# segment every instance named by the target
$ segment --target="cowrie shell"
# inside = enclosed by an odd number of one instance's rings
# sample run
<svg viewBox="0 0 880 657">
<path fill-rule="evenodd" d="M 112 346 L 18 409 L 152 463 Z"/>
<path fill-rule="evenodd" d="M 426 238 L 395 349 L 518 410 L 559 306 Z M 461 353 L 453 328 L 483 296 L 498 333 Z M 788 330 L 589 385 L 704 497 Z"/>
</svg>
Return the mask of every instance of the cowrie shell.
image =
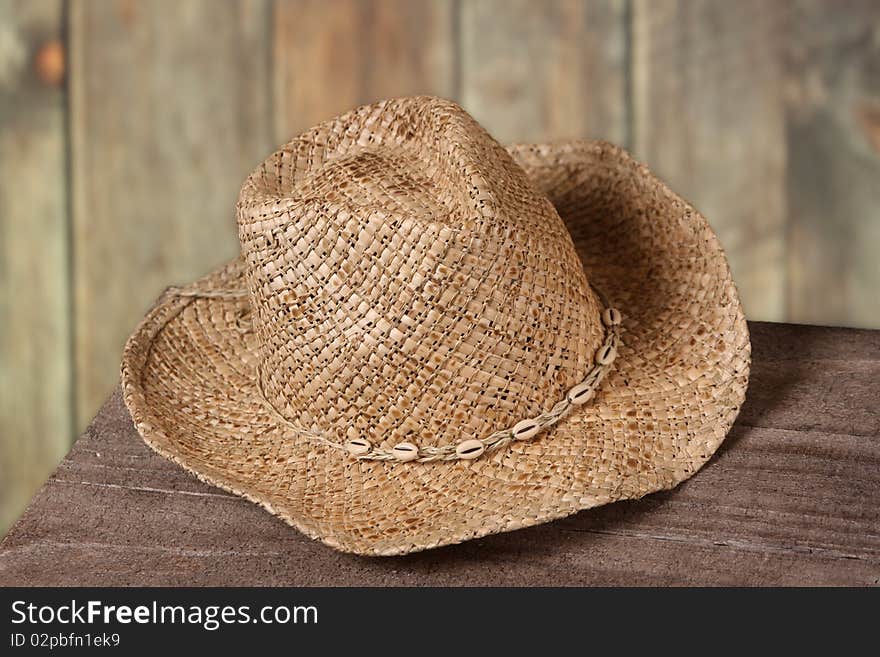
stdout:
<svg viewBox="0 0 880 657">
<path fill-rule="evenodd" d="M 361 438 L 350 439 L 346 444 L 346 448 L 349 453 L 355 456 L 363 455 L 371 451 L 372 446 L 370 442 Z"/>
<path fill-rule="evenodd" d="M 480 440 L 473 439 L 463 441 L 456 446 L 456 454 L 462 459 L 468 460 L 477 458 L 485 452 L 485 446 Z"/>
<path fill-rule="evenodd" d="M 617 349 L 612 345 L 608 345 L 602 348 L 601 348 L 596 357 L 596 361 L 598 364 L 605 365 L 611 364 L 615 359 L 617 355 Z"/>
<path fill-rule="evenodd" d="M 397 460 L 405 462 L 415 460 L 419 455 L 418 448 L 414 444 L 406 442 L 402 442 L 392 448 L 392 454 Z"/>
<path fill-rule="evenodd" d="M 529 440 L 539 433 L 540 429 L 540 424 L 535 420 L 529 418 L 518 423 L 512 428 L 511 432 L 515 440 Z"/>
<path fill-rule="evenodd" d="M 571 404 L 580 405 L 585 403 L 593 398 L 595 394 L 595 392 L 589 383 L 582 383 L 575 386 L 569 390 L 566 396 L 568 400 Z"/>
<path fill-rule="evenodd" d="M 604 324 L 609 327 L 616 326 L 620 325 L 622 318 L 620 311 L 615 308 L 608 308 L 603 312 L 602 319 Z"/>
</svg>

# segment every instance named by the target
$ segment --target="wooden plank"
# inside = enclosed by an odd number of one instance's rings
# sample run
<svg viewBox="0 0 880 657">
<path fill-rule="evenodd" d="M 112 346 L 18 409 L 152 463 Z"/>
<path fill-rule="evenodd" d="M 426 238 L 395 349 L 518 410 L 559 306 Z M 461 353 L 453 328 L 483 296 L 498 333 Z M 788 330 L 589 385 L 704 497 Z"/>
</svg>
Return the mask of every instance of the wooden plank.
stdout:
<svg viewBox="0 0 880 657">
<path fill-rule="evenodd" d="M 789 316 L 797 321 L 871 327 L 880 326 L 880 259 L 876 256 L 880 240 L 880 77 L 876 63 L 880 60 L 880 42 L 877 38 L 877 26 L 880 22 L 880 4 L 871 0 L 848 0 L 842 3 L 808 0 L 797 4 L 791 21 L 793 38 L 789 44 L 788 202 L 791 220 L 789 254 Z"/>
<path fill-rule="evenodd" d="M 626 3 L 621 0 L 603 0 L 588 3 L 577 0 L 555 0 L 537 3 L 526 0 L 461 0 L 461 103 L 500 141 L 535 141 L 583 137 L 603 138 L 627 146 L 627 74 Z"/>
<path fill-rule="evenodd" d="M 64 53 L 61 0 L 0 0 L 0 327 L 0 528 L 0 536 L 17 516 L 67 450 L 72 439 L 68 305 L 67 198 L 65 164 L 66 140 L 64 113 Z"/>
<path fill-rule="evenodd" d="M 135 433 L 117 391 L 17 525 L 0 545 L 0 585 L 23 584 L 157 585 L 248 584 L 279 585 L 421 585 L 720 584 L 743 585 L 830 584 L 878 585 L 880 568 L 880 418 L 876 404 L 880 389 L 880 332 L 751 323 L 755 371 L 742 415 L 716 457 L 697 475 L 674 490 L 590 510 L 553 523 L 399 558 L 364 558 L 339 553 L 306 538 L 251 503 L 204 484 L 150 451 Z M 828 371 L 845 384 L 834 385 L 822 376 Z"/>
<path fill-rule="evenodd" d="M 685 0 L 634 0 L 632 12 L 632 68 L 633 146 L 635 154 L 703 212 L 717 232 L 727 252 L 749 318 L 777 321 L 785 317 L 786 235 L 786 144 L 783 53 L 781 47 L 789 21 L 788 2 Z"/>
<path fill-rule="evenodd" d="M 775 325 L 773 332 L 760 334 L 751 342 L 753 347 L 751 376 L 756 385 L 750 385 L 747 401 L 739 417 L 739 424 L 798 432 L 818 431 L 825 434 L 859 436 L 876 442 L 880 432 L 880 379 L 877 375 L 880 358 L 880 331 L 846 330 L 818 327 L 808 330 L 798 325 Z"/>
<path fill-rule="evenodd" d="M 117 380 L 122 343 L 151 302 L 168 284 L 189 281 L 238 253 L 233 204 L 243 178 L 272 149 L 269 98 L 269 9 L 266 0 L 220 3 L 203 0 L 165 0 L 143 4 L 116 0 L 102 3 L 78 2 L 70 5 L 72 167 L 77 408 L 79 422 L 88 419 Z"/>
<path fill-rule="evenodd" d="M 280 0 L 276 3 L 274 27 L 274 89 L 276 142 L 281 143 L 317 123 L 362 104 L 396 96 L 427 94 L 455 98 L 455 2 L 446 0 Z"/>
</svg>

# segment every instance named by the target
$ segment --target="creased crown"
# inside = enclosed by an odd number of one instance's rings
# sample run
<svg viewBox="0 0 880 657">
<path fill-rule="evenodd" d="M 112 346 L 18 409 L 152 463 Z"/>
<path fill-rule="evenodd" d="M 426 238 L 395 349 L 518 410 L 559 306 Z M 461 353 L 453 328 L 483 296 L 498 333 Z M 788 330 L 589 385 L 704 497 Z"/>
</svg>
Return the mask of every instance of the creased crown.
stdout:
<svg viewBox="0 0 880 657">
<path fill-rule="evenodd" d="M 266 399 L 292 423 L 339 439 L 361 437 L 378 446 L 392 447 L 403 440 L 430 447 L 485 436 L 518 420 L 535 416 L 555 404 L 587 371 L 602 337 L 599 308 L 565 227 L 548 199 L 537 191 L 503 148 L 455 103 L 417 96 L 365 106 L 311 129 L 272 155 L 246 179 L 237 204 L 239 231 L 260 348 L 261 381 Z"/>
</svg>

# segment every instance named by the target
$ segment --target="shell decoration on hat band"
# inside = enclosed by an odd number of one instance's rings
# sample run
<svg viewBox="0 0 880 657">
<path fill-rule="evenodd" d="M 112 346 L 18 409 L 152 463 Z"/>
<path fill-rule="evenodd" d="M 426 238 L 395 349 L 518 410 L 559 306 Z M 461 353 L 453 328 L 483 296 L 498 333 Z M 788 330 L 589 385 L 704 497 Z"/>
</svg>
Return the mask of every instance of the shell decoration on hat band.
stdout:
<svg viewBox="0 0 880 657">
<path fill-rule="evenodd" d="M 344 441 L 335 441 L 318 432 L 305 432 L 323 445 L 342 451 L 359 460 L 369 460 L 425 463 L 439 461 L 473 460 L 504 447 L 513 441 L 525 441 L 530 440 L 552 427 L 576 407 L 591 402 L 605 377 L 612 368 L 618 352 L 622 315 L 618 309 L 609 305 L 605 295 L 595 287 L 591 286 L 605 306 L 601 316 L 601 321 L 605 328 L 605 339 L 596 351 L 594 363 L 582 381 L 570 388 L 563 397 L 549 410 L 535 417 L 521 420 L 509 428 L 497 431 L 482 439 L 466 439 L 457 443 L 438 446 L 420 447 L 410 442 L 400 442 L 390 449 L 375 448 L 369 440 L 361 437 L 354 437 Z M 304 430 L 284 416 L 263 393 L 263 401 L 277 418 L 301 432 Z M 172 287 L 166 291 L 171 294 L 199 297 L 204 295 L 199 291 Z M 234 290 L 208 293 L 204 296 L 223 296 L 238 297 L 247 295 L 247 290 Z M 258 367 L 258 387 L 262 391 L 262 374 Z"/>
<path fill-rule="evenodd" d="M 454 444 L 420 447 L 408 441 L 399 443 L 389 450 L 375 447 L 367 440 L 358 436 L 343 442 L 334 441 L 314 432 L 308 434 L 328 447 L 346 451 L 351 456 L 360 460 L 376 460 L 427 463 L 437 461 L 471 460 L 476 459 L 487 453 L 503 448 L 511 442 L 530 440 L 553 426 L 574 408 L 592 401 L 598 388 L 613 365 L 620 342 L 621 312 L 615 308 L 607 306 L 602 313 L 602 321 L 606 329 L 605 338 L 596 353 L 593 366 L 582 381 L 569 389 L 563 398 L 549 410 L 533 418 L 521 420 L 509 428 L 497 431 L 482 439 L 466 439 Z M 276 416 L 285 423 L 302 430 L 281 414 L 264 394 L 263 400 Z M 259 387 L 262 391 L 262 377 L 258 369 Z"/>
</svg>

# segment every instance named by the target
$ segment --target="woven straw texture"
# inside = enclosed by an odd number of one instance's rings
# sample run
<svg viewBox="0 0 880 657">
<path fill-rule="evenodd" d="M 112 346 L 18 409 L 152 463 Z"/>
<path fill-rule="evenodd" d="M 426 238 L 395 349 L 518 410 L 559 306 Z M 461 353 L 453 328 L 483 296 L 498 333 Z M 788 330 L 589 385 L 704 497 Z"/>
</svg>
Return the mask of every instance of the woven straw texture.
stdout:
<svg viewBox="0 0 880 657">
<path fill-rule="evenodd" d="M 374 555 L 401 554 L 544 522 L 590 507 L 670 488 L 693 474 L 721 444 L 743 401 L 748 378 L 749 340 L 743 313 L 723 252 L 704 218 L 624 152 L 608 143 L 584 142 L 502 148 L 460 107 L 448 101 L 418 96 L 362 107 L 300 135 L 268 158 L 243 184 L 237 208 L 242 257 L 185 288 L 169 291 L 159 300 L 126 344 L 121 372 L 126 403 L 147 444 L 203 479 L 260 504 L 305 533 L 341 550 Z M 596 288 L 624 315 L 617 358 L 593 398 L 529 440 L 515 440 L 471 460 L 424 462 L 359 459 L 336 447 L 354 439 L 386 453 L 405 442 L 420 450 L 476 441 L 552 409 L 594 366 L 606 333 Z"/>
</svg>

